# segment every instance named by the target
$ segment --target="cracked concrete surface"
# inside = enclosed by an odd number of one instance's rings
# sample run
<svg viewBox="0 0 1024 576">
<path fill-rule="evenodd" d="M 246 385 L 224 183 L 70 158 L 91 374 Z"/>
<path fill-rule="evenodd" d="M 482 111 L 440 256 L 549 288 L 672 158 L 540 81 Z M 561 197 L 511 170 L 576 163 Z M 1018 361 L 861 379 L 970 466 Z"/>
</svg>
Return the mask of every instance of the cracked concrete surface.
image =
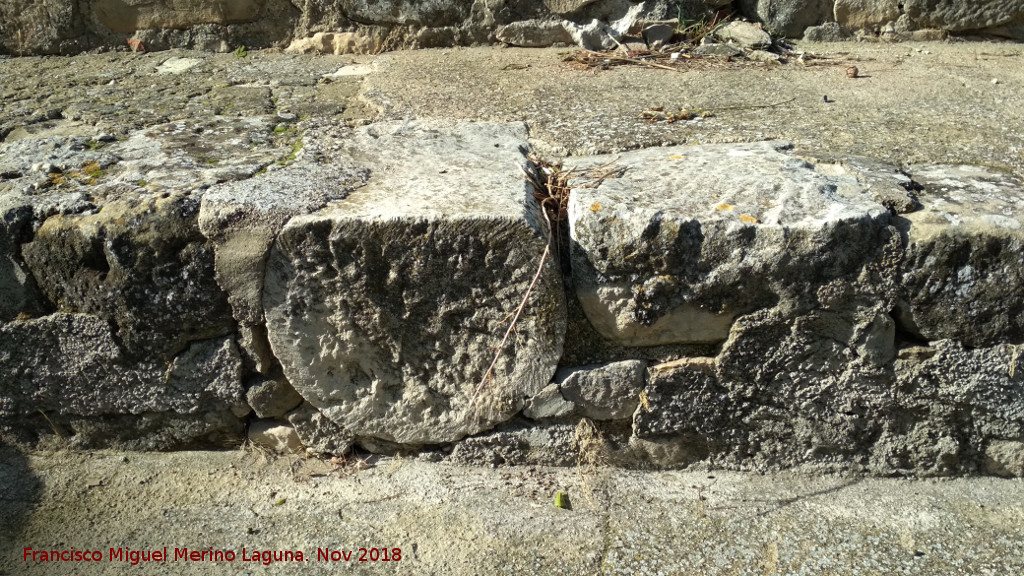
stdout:
<svg viewBox="0 0 1024 576">
<path fill-rule="evenodd" d="M 1024 568 L 1024 483 L 1018 479 L 893 480 L 786 473 L 766 475 L 720 472 L 643 472 L 586 468 L 501 468 L 463 467 L 404 459 L 383 459 L 364 465 L 353 459 L 343 466 L 295 457 L 270 457 L 246 451 L 157 454 L 48 452 L 25 457 L 6 450 L 0 479 L 6 488 L 0 514 L 2 574 L 210 574 L 329 574 L 341 570 L 358 574 L 893 574 L 942 575 L 1013 574 Z M 174 548 L 234 551 L 235 561 L 148 561 L 131 568 L 127 561 L 109 560 L 109 549 L 151 550 L 166 547 L 172 557 Z M 102 550 L 102 562 L 49 564 L 24 561 L 24 548 Z M 242 560 L 243 547 L 248 558 L 258 551 L 302 551 L 305 562 L 273 561 L 267 566 Z M 358 562 L 359 548 L 400 548 L 400 561 Z M 317 550 L 356 551 L 352 561 L 317 561 Z M 555 491 L 568 493 L 571 510 L 554 507 Z"/>
</svg>

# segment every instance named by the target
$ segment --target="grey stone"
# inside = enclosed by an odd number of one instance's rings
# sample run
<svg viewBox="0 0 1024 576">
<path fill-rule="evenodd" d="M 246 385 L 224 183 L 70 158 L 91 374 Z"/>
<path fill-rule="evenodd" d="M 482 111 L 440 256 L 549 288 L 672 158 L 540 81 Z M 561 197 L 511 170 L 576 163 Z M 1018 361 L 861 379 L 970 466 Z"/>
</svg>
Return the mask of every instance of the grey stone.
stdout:
<svg viewBox="0 0 1024 576">
<path fill-rule="evenodd" d="M 731 45 L 719 43 L 705 43 L 694 48 L 692 52 L 696 55 L 707 56 L 737 57 L 743 54 L 742 50 Z"/>
<path fill-rule="evenodd" d="M 876 30 L 888 23 L 896 21 L 900 16 L 907 2 L 899 2 L 895 0 L 836 0 L 834 9 L 836 21 L 842 26 L 849 30 Z"/>
<path fill-rule="evenodd" d="M 580 467 L 610 465 L 631 459 L 632 453 L 629 444 L 629 429 L 624 426 L 598 426 L 586 419 L 575 422 L 541 423 L 516 420 L 504 424 L 491 431 L 465 438 L 454 446 L 446 461 L 463 464 L 489 464 L 495 466 L 527 466 L 534 465 L 557 466 L 576 466 Z"/>
<path fill-rule="evenodd" d="M 1018 441 L 1004 441 L 998 440 L 990 443 L 985 452 L 985 472 L 1003 477 L 1024 477 L 1024 442 Z"/>
<path fill-rule="evenodd" d="M 708 437 L 717 438 L 720 434 L 741 433 L 741 428 L 734 425 L 742 416 L 735 408 L 729 398 L 727 389 L 720 384 L 716 375 L 714 360 L 709 358 L 694 358 L 685 360 L 665 369 L 653 369 L 644 392 L 645 405 L 637 408 L 633 421 L 633 434 L 640 439 L 690 434 L 697 435 L 705 442 Z"/>
<path fill-rule="evenodd" d="M 805 29 L 803 37 L 803 41 L 816 42 L 838 42 L 846 40 L 850 38 L 850 33 L 837 22 L 826 22 L 816 26 L 810 26 Z"/>
<path fill-rule="evenodd" d="M 642 31 L 642 37 L 647 44 L 651 47 L 656 47 L 664 45 L 671 41 L 675 33 L 675 26 L 668 24 L 659 24 L 647 25 Z"/>
<path fill-rule="evenodd" d="M 197 223 L 199 201 L 186 193 L 106 203 L 98 213 L 90 215 L 52 216 L 44 222 L 31 242 L 23 245 L 23 256 L 43 292 L 61 309 L 97 315 L 117 326 L 117 335 L 131 354 L 169 359 L 184 349 L 189 341 L 228 334 L 233 326 L 226 298 L 213 279 L 213 248 L 200 233 Z"/>
<path fill-rule="evenodd" d="M 240 380 L 241 362 L 232 340 L 227 338 L 195 342 L 169 364 L 156 360 L 133 361 L 122 352 L 106 322 L 93 316 L 58 313 L 46 317 L 0 324 L 0 416 L 13 417 L 49 412 L 71 420 L 91 421 L 102 429 L 103 419 L 114 420 L 137 417 L 140 421 L 139 437 L 145 433 L 140 429 L 159 430 L 159 425 L 141 424 L 146 419 L 159 421 L 168 418 L 181 424 L 190 419 L 208 423 L 192 428 L 201 436 L 215 433 L 217 426 L 229 437 L 233 436 L 232 428 L 238 426 L 237 414 L 247 412 Z M 188 442 L 179 434 L 170 434 L 172 446 Z M 103 445 L 105 439 L 93 438 L 89 443 Z M 220 422 L 211 430 L 210 422 Z"/>
<path fill-rule="evenodd" d="M 294 428 L 303 445 L 313 452 L 322 454 L 343 455 L 350 450 L 354 442 L 353 436 L 315 408 L 308 403 L 304 403 L 287 415 L 287 419 Z"/>
<path fill-rule="evenodd" d="M 832 20 L 834 0 L 741 0 L 739 4 L 742 11 L 746 16 L 764 23 L 764 27 L 772 34 L 787 37 L 798 38 L 802 36 L 807 28 Z"/>
<path fill-rule="evenodd" d="M 564 398 L 557 382 L 553 382 L 527 400 L 522 414 L 531 419 L 537 420 L 562 418 L 574 414 L 577 406 Z"/>
<path fill-rule="evenodd" d="M 990 347 L 970 348 L 951 340 L 936 341 L 921 353 L 897 360 L 894 367 L 897 380 L 897 400 L 905 411 L 928 415 L 931 420 L 950 430 L 947 434 L 956 436 L 978 451 L 983 441 L 994 439 L 1013 439 L 1024 438 L 1024 371 L 1016 366 L 1023 351 L 1019 346 L 1004 344 Z M 958 423 L 965 419 L 972 425 L 965 430 Z"/>
<path fill-rule="evenodd" d="M 20 243 L 31 233 L 32 213 L 31 200 L 23 196 L 14 194 L 0 194 L 0 322 L 11 320 L 32 309 L 32 280 L 20 259 Z"/>
<path fill-rule="evenodd" d="M 299 161 L 284 168 L 248 179 L 214 186 L 203 195 L 198 218 L 199 229 L 213 243 L 216 281 L 226 294 L 234 317 L 240 325 L 243 348 L 257 371 L 266 375 L 273 366 L 272 354 L 265 340 L 264 316 L 262 303 L 263 285 L 270 248 L 285 223 L 295 215 L 308 213 L 344 196 L 348 190 L 362 186 L 370 171 L 339 160 L 328 164 L 311 161 Z M 315 157 L 320 151 L 315 143 L 310 143 L 309 158 Z"/>
<path fill-rule="evenodd" d="M 84 18 L 77 3 L 64 0 L 9 0 L 0 4 L 0 46 L 5 52 L 18 55 L 33 54 L 53 54 L 72 51 L 80 47 L 72 40 L 84 32 Z"/>
<path fill-rule="evenodd" d="M 293 427 L 275 420 L 257 420 L 249 423 L 247 434 L 248 440 L 253 444 L 270 451 L 285 454 L 301 453 L 303 449 L 302 443 Z"/>
<path fill-rule="evenodd" d="M 563 369 L 556 373 L 555 378 L 562 396 L 576 406 L 577 413 L 593 420 L 615 420 L 630 419 L 639 404 L 639 395 L 644 386 L 646 363 L 638 360 L 630 360 L 599 366 L 593 366 L 576 369 Z"/>
<path fill-rule="evenodd" d="M 515 46 L 532 47 L 550 46 L 561 43 L 568 44 L 573 42 L 573 38 L 561 22 L 555 21 L 526 20 L 513 22 L 498 28 L 494 33 L 498 41 Z"/>
<path fill-rule="evenodd" d="M 70 172 L 88 164 L 95 163 L 101 168 L 105 169 L 117 161 L 117 156 L 105 150 L 95 151 L 87 147 L 88 138 L 79 136 L 50 136 L 39 138 L 25 138 L 9 143 L 5 143 L 0 158 L 0 172 L 27 175 L 36 171 L 37 182 L 45 181 L 52 172 Z"/>
<path fill-rule="evenodd" d="M 773 305 L 781 299 L 799 299 L 834 280 L 854 281 L 893 239 L 888 210 L 868 199 L 854 177 L 821 174 L 806 162 L 787 155 L 779 143 L 671 147 L 567 161 L 576 171 L 569 211 L 573 278 L 580 303 L 593 326 L 605 337 L 625 345 L 646 346 L 674 343 L 724 342 L 734 319 L 740 314 Z M 593 171 L 600 166 L 604 179 Z"/>
<path fill-rule="evenodd" d="M 568 21 L 563 21 L 563 25 L 577 45 L 585 49 L 597 51 L 604 50 L 609 50 L 615 48 L 617 44 L 609 32 L 607 25 L 595 19 L 586 24 L 578 24 Z"/>
<path fill-rule="evenodd" d="M 781 63 L 782 57 L 778 54 L 762 50 L 750 50 L 746 55 L 749 60 L 770 63 Z"/>
<path fill-rule="evenodd" d="M 909 239 L 904 261 L 899 319 L 905 329 L 927 340 L 956 339 L 969 346 L 986 346 L 1024 340 L 1024 303 L 1019 296 L 1024 280 L 1024 185 L 1014 176 L 978 167 L 937 165 L 913 167 L 909 170 L 912 177 L 923 189 L 920 193 L 923 209 L 903 216 L 900 226 Z"/>
<path fill-rule="evenodd" d="M 751 23 L 739 21 L 732 21 L 717 28 L 713 31 L 713 35 L 721 41 L 734 44 L 743 48 L 754 48 L 759 49 L 771 46 L 772 40 L 770 34 L 759 27 Z"/>
<path fill-rule="evenodd" d="M 404 0 L 393 2 L 379 2 L 372 0 L 340 0 L 339 4 L 343 13 L 354 21 L 381 24 L 391 24 L 429 26 L 457 25 L 467 18 L 471 4 L 464 2 L 455 2 L 432 0 Z"/>
<path fill-rule="evenodd" d="M 279 418 L 297 407 L 303 402 L 302 398 L 287 381 L 281 373 L 272 377 L 257 376 L 255 383 L 251 384 L 246 392 L 246 400 L 258 417 L 263 418 Z"/>
<path fill-rule="evenodd" d="M 819 158 L 811 159 L 811 155 L 806 157 L 815 163 L 819 172 L 834 174 L 840 176 L 853 176 L 864 188 L 864 193 L 872 198 L 875 202 L 884 206 L 894 214 L 901 214 L 916 211 L 922 206 L 916 192 L 919 187 L 912 178 L 892 164 L 869 158 L 849 156 L 838 159 L 828 158 Z"/>
<path fill-rule="evenodd" d="M 173 57 L 166 60 L 156 68 L 156 73 L 161 74 L 181 74 L 204 62 L 200 59 L 196 58 Z"/>
<path fill-rule="evenodd" d="M 1017 26 L 1019 31 L 1024 20 L 1024 5 L 1018 0 L 990 0 L 983 2 L 967 0 L 908 0 L 902 3 L 902 8 L 913 24 L 913 28 L 937 28 L 955 32 L 982 30 L 992 28 Z"/>
<path fill-rule="evenodd" d="M 407 444 L 448 442 L 487 429 L 519 412 L 526 399 L 548 384 L 560 357 L 565 329 L 565 311 L 560 274 L 552 256 L 542 262 L 548 237 L 532 189 L 523 178 L 525 127 L 479 123 L 447 125 L 388 123 L 357 130 L 343 152 L 371 167 L 370 179 L 346 198 L 317 213 L 293 218 L 279 235 L 268 266 L 264 297 L 270 343 L 290 382 L 307 401 L 355 436 Z M 515 336 L 502 347 L 503 334 L 535 279 L 528 303 L 515 325 Z"/>
</svg>

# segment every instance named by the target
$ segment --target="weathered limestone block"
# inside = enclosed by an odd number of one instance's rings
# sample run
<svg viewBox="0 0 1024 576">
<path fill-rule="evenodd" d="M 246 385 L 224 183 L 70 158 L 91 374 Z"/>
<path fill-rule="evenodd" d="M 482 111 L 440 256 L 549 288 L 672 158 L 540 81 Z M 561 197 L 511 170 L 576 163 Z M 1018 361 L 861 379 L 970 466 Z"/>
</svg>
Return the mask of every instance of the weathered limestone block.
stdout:
<svg viewBox="0 0 1024 576">
<path fill-rule="evenodd" d="M 234 328 L 226 298 L 214 280 L 212 245 L 200 233 L 197 223 L 199 201 L 190 195 L 180 193 L 137 199 L 126 198 L 106 203 L 96 214 L 52 216 L 43 223 L 32 242 L 23 245 L 23 256 L 42 291 L 62 310 L 93 314 L 117 326 L 117 335 L 130 355 L 169 360 L 185 348 L 189 341 L 224 335 Z"/>
<path fill-rule="evenodd" d="M 569 207 L 572 267 L 578 297 L 591 323 L 606 338 L 631 346 L 725 341 L 736 316 L 783 302 L 813 302 L 819 288 L 833 282 L 850 283 L 867 274 L 890 284 L 900 254 L 889 254 L 899 238 L 889 226 L 889 212 L 871 199 L 854 177 L 821 174 L 806 162 L 786 155 L 780 143 L 661 148 L 568 161 L 577 174 Z"/>
<path fill-rule="evenodd" d="M 740 21 L 732 21 L 715 29 L 714 34 L 719 40 L 740 46 L 744 48 L 766 48 L 770 46 L 772 42 L 771 36 L 766 32 L 756 25 Z"/>
<path fill-rule="evenodd" d="M 37 415 L 39 411 L 51 413 L 73 423 L 78 419 L 103 433 L 102 418 L 118 419 L 133 415 L 143 419 L 162 420 L 166 415 L 180 429 L 185 420 L 195 420 L 193 430 L 202 435 L 232 435 L 232 428 L 240 428 L 238 417 L 248 412 L 243 396 L 240 358 L 231 337 L 194 342 L 168 364 L 157 359 L 135 361 L 124 354 L 107 322 L 90 315 L 57 313 L 38 319 L 10 322 L 0 326 L 0 416 L 13 418 Z M 91 438 L 86 444 L 104 444 L 103 438 Z M 187 438 L 175 437 L 172 444 L 184 442 Z M 74 430 L 89 436 L 88 430 Z"/>
<path fill-rule="evenodd" d="M 11 54 L 17 55 L 40 54 L 54 54 L 76 49 L 74 39 L 84 32 L 84 24 L 78 3 L 68 0 L 6 0 L 0 4 L 0 48 Z"/>
<path fill-rule="evenodd" d="M 528 400 L 524 408 L 523 415 L 534 420 L 558 419 L 573 415 L 576 411 L 576 405 L 564 398 L 557 382 L 552 382 Z"/>
<path fill-rule="evenodd" d="M 358 129 L 342 152 L 372 168 L 367 184 L 317 213 L 293 218 L 281 232 L 271 255 L 263 294 L 271 345 L 290 382 L 304 398 L 342 427 L 359 437 L 409 444 L 449 442 L 489 428 L 519 412 L 525 401 L 549 382 L 560 357 L 565 329 L 565 309 L 560 276 L 552 254 L 539 269 L 548 239 L 532 190 L 523 178 L 525 126 L 478 123 L 434 125 L 390 123 Z M 508 343 L 501 347 L 503 337 L 535 278 L 536 282 Z M 497 353 L 499 357 L 489 377 L 488 370 Z"/>
<path fill-rule="evenodd" d="M 925 166 L 913 169 L 914 180 L 924 187 L 920 197 L 925 209 L 905 215 L 898 225 L 908 237 L 907 255 L 904 261 L 899 319 L 904 328 L 927 340 L 954 339 L 973 347 L 1024 341 L 1024 300 L 1020 296 L 1024 281 L 1024 185 L 1014 177 L 982 168 L 966 166 Z"/>
<path fill-rule="evenodd" d="M 985 472 L 1001 476 L 1012 477 L 1024 477 L 1024 442 L 1016 441 L 995 441 L 989 444 L 985 454 Z"/>
<path fill-rule="evenodd" d="M 446 0 L 340 0 L 342 12 L 353 21 L 365 23 L 434 26 L 456 25 L 466 19 L 472 6 L 471 2 L 454 2 Z"/>
<path fill-rule="evenodd" d="M 351 448 L 354 442 L 354 437 L 308 403 L 305 402 L 287 414 L 286 418 L 291 423 L 303 445 L 309 450 L 321 454 L 341 455 L 347 453 Z"/>
<path fill-rule="evenodd" d="M 156 28 L 180 29 L 200 24 L 229 24 L 252 21 L 258 17 L 269 0 L 93 0 L 92 5 L 93 16 L 99 23 L 113 31 L 123 33 L 131 33 L 141 29 Z"/>
<path fill-rule="evenodd" d="M 560 369 L 556 374 L 554 382 L 528 401 L 523 414 L 529 418 L 538 419 L 580 416 L 595 420 L 629 420 L 639 404 L 639 394 L 644 388 L 646 363 L 639 360 L 628 360 L 604 365 Z"/>
<path fill-rule="evenodd" d="M 847 29 L 851 30 L 868 29 L 866 30 L 876 29 L 890 22 L 896 21 L 901 14 L 902 6 L 906 3 L 896 0 L 835 0 L 835 18 L 838 23 Z"/>
<path fill-rule="evenodd" d="M 510 45 L 525 47 L 544 47 L 559 43 L 571 43 L 574 39 L 561 22 L 553 21 L 526 20 L 513 22 L 498 28 L 495 33 L 497 40 Z"/>
<path fill-rule="evenodd" d="M 916 28 L 938 28 L 953 32 L 979 30 L 1004 26 L 1014 23 L 1019 25 L 1024 24 L 1024 4 L 1018 0 L 907 0 L 903 5 L 903 9 Z"/>
<path fill-rule="evenodd" d="M 241 346 L 257 371 L 268 375 L 273 366 L 273 358 L 265 339 L 264 315 L 262 302 L 263 284 L 270 247 L 285 223 L 294 216 L 311 212 L 364 183 L 370 170 L 334 162 L 327 164 L 305 161 L 249 179 L 214 186 L 202 196 L 198 222 L 201 231 L 214 244 L 216 281 L 228 296 L 234 318 L 240 323 Z"/>
<path fill-rule="evenodd" d="M 274 420 L 257 420 L 249 424 L 247 434 L 248 440 L 255 445 L 270 451 L 285 454 L 301 453 L 303 449 L 301 441 L 293 427 Z"/>
<path fill-rule="evenodd" d="M 932 343 L 930 347 L 919 347 L 905 350 L 895 364 L 897 401 L 903 411 L 930 414 L 936 421 L 957 431 L 958 436 L 975 450 L 980 450 L 981 439 L 1024 439 L 1024 371 L 1017 365 L 1024 353 L 1022 347 L 1011 345 L 1000 345 L 982 348 L 969 348 L 949 339 Z"/>
<path fill-rule="evenodd" d="M 740 10 L 748 17 L 763 22 L 766 29 L 773 34 L 790 37 L 800 37 L 807 27 L 821 24 L 832 19 L 833 7 L 834 0 L 740 0 L 739 5 Z"/>
<path fill-rule="evenodd" d="M 807 160 L 815 165 L 817 171 L 838 176 L 852 176 L 863 186 L 865 194 L 869 195 L 875 202 L 885 207 L 895 214 L 901 214 L 915 211 L 921 208 L 921 203 L 915 192 L 917 186 L 909 176 L 891 164 L 874 159 L 862 157 L 845 157 L 838 159 L 819 159 L 811 157 Z"/>
<path fill-rule="evenodd" d="M 728 396 L 728 390 L 720 384 L 716 375 L 714 358 L 692 358 L 678 363 L 666 369 L 652 369 L 645 391 L 646 405 L 637 407 L 633 422 L 633 432 L 636 437 L 644 438 L 684 434 L 695 434 L 705 439 L 713 438 L 723 440 L 722 435 L 731 433 L 742 434 L 742 428 L 736 424 L 743 415 L 736 410 Z"/>
<path fill-rule="evenodd" d="M 246 392 L 246 400 L 258 417 L 263 418 L 280 418 L 300 405 L 303 401 L 302 397 L 298 394 L 281 373 L 273 377 L 257 376 L 257 381 L 251 384 Z"/>
</svg>

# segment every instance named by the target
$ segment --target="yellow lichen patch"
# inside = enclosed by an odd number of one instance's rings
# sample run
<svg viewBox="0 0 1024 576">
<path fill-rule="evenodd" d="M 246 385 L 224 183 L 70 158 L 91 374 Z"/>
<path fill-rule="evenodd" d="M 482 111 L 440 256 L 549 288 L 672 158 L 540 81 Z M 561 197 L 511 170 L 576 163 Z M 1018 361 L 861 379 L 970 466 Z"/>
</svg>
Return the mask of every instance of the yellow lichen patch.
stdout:
<svg viewBox="0 0 1024 576">
<path fill-rule="evenodd" d="M 669 159 L 678 160 L 684 159 L 687 157 L 684 155 L 671 155 L 670 154 Z"/>
<path fill-rule="evenodd" d="M 594 212 L 600 211 L 603 207 L 602 206 L 599 202 L 595 202 L 590 206 L 590 210 Z"/>
<path fill-rule="evenodd" d="M 745 214 L 741 214 L 740 216 L 740 220 L 745 223 L 759 223 L 759 220 L 755 217 Z"/>
<path fill-rule="evenodd" d="M 733 210 L 734 206 L 726 203 L 723 203 L 716 206 L 716 210 L 723 211 L 729 211 Z"/>
</svg>

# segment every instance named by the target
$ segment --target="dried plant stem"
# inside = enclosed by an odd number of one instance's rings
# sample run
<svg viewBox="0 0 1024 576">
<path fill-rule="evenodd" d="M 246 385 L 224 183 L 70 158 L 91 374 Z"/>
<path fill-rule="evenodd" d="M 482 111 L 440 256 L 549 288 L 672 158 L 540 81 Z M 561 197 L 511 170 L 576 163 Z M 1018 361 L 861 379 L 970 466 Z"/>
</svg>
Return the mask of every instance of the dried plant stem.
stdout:
<svg viewBox="0 0 1024 576">
<path fill-rule="evenodd" d="M 470 405 L 474 404 L 480 393 L 493 376 L 493 372 L 510 337 L 515 331 L 516 324 L 526 306 L 527 302 L 542 274 L 551 247 L 552 225 L 543 206 L 541 211 L 548 225 L 548 239 L 543 252 L 536 272 L 523 298 L 515 312 L 491 363 L 484 375 L 471 400 Z"/>
</svg>

